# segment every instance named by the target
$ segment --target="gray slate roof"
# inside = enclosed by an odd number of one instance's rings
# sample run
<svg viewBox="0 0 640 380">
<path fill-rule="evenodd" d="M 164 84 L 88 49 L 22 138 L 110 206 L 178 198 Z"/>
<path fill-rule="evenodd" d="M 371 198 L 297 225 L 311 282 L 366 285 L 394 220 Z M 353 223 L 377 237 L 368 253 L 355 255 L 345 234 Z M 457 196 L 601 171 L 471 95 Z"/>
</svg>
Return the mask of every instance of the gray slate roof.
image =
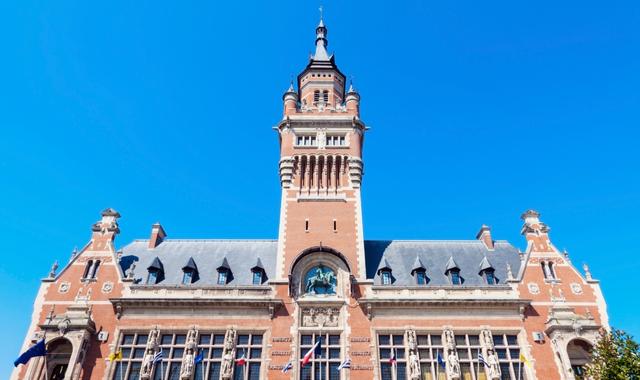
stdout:
<svg viewBox="0 0 640 380">
<path fill-rule="evenodd" d="M 480 241 L 475 240 L 465 241 L 427 241 L 369 240 L 364 242 L 365 247 L 367 278 L 374 279 L 374 284 L 381 285 L 381 278 L 377 272 L 379 268 L 388 266 L 392 271 L 393 285 L 406 286 L 413 286 L 417 284 L 411 273 L 417 260 L 425 267 L 430 286 L 436 286 L 451 285 L 445 273 L 451 259 L 460 270 L 460 275 L 463 279 L 463 286 L 479 286 L 486 285 L 485 280 L 479 275 L 479 269 L 485 257 L 494 269 L 496 278 L 499 284 L 504 284 L 507 278 L 507 263 L 511 266 L 513 273 L 517 275 L 520 265 L 519 250 L 506 241 L 495 241 L 495 250 L 491 251 Z"/>
<path fill-rule="evenodd" d="M 216 285 L 217 277 L 217 268 L 226 263 L 230 269 L 232 274 L 229 285 L 252 285 L 252 274 L 251 269 L 256 266 L 258 258 L 265 271 L 267 278 L 275 278 L 277 244 L 277 240 L 179 240 L 167 239 L 154 249 L 148 249 L 148 240 L 136 240 L 122 248 L 123 253 L 121 263 L 124 272 L 136 261 L 135 275 L 136 283 L 144 284 L 147 279 L 147 268 L 154 262 L 156 258 L 160 261 L 164 271 L 164 278 L 158 285 L 165 286 L 180 285 L 183 277 L 183 266 L 192 264 L 190 258 L 197 267 L 199 279 L 192 284 L 198 287 Z"/>
</svg>

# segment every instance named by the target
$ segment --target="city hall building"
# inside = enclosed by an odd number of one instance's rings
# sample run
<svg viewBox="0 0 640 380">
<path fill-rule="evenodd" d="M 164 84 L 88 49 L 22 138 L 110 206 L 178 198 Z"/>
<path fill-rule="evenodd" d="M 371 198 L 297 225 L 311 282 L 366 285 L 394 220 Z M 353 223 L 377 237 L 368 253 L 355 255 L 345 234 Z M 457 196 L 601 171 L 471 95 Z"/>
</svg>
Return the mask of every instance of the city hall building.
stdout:
<svg viewBox="0 0 640 380">
<path fill-rule="evenodd" d="M 118 242 L 120 213 L 108 207 L 91 227 L 91 238 L 61 269 L 55 264 L 37 292 L 32 317 L 21 351 L 44 339 L 48 353 L 15 368 L 12 379 L 175 380 L 207 379 L 396 380 L 580 379 L 600 329 L 608 326 L 606 304 L 598 282 L 585 265 L 581 274 L 568 256 L 553 245 L 548 227 L 534 210 L 523 212 L 521 232 L 527 248 L 522 253 L 509 242 L 495 239 L 487 225 L 466 233 L 468 240 L 367 240 L 363 233 L 361 188 L 364 184 L 362 153 L 367 127 L 360 114 L 360 94 L 350 86 L 327 50 L 327 29 L 321 20 L 316 29 L 315 53 L 283 97 L 283 116 L 276 126 L 281 155 L 277 168 L 282 190 L 278 239 L 270 240 L 171 239 L 161 224 L 153 224 L 140 240 Z M 303 365 L 303 357 L 310 352 L 309 362 Z"/>
</svg>

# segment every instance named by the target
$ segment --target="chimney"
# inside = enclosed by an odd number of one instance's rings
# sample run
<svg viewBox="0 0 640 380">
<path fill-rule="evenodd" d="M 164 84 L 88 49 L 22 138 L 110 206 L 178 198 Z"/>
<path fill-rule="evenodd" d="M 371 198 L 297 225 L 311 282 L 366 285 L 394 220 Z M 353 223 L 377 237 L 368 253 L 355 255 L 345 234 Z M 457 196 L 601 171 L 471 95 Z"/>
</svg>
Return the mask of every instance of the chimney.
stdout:
<svg viewBox="0 0 640 380">
<path fill-rule="evenodd" d="M 475 238 L 481 241 L 482 241 L 489 250 L 494 250 L 494 242 L 491 235 L 491 230 L 489 226 L 483 224 L 480 229 Z"/>
<path fill-rule="evenodd" d="M 167 235 L 160 223 L 156 223 L 152 225 L 151 236 L 150 236 L 148 248 L 153 249 L 157 247 L 164 239 Z"/>
</svg>

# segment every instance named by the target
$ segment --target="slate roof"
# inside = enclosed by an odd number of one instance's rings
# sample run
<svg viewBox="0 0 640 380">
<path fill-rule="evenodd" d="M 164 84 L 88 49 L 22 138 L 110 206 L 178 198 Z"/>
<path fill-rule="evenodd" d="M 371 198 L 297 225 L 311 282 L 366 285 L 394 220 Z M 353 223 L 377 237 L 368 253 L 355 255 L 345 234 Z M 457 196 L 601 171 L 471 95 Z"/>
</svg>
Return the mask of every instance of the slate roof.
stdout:
<svg viewBox="0 0 640 380">
<path fill-rule="evenodd" d="M 446 286 L 451 284 L 445 273 L 451 260 L 460 270 L 460 275 L 463 279 L 463 286 L 482 286 L 487 284 L 478 272 L 485 257 L 494 269 L 499 284 L 504 284 L 507 278 L 507 263 L 511 266 L 513 273 L 517 274 L 520 268 L 521 263 L 518 249 L 505 241 L 496 241 L 494 250 L 487 249 L 483 242 L 475 240 L 447 241 L 412 241 L 390 240 L 365 240 L 365 247 L 367 278 L 374 279 L 374 285 L 381 285 L 381 278 L 377 272 L 380 267 L 390 267 L 394 281 L 392 286 L 416 286 L 416 281 L 411 272 L 418 260 L 425 268 L 429 282 L 428 286 Z"/>
<path fill-rule="evenodd" d="M 121 268 L 125 271 L 136 261 L 134 276 L 136 283 L 144 284 L 147 278 L 147 268 L 158 259 L 164 272 L 164 279 L 157 284 L 163 286 L 180 285 L 183 277 L 183 267 L 195 264 L 199 274 L 199 279 L 193 283 L 194 287 L 215 286 L 217 279 L 217 268 L 226 264 L 230 268 L 232 276 L 228 285 L 252 285 L 252 274 L 251 269 L 256 266 L 258 257 L 265 271 L 267 278 L 275 278 L 277 244 L 277 240 L 181 240 L 167 239 L 154 249 L 148 249 L 148 240 L 136 240 L 122 248 Z"/>
</svg>

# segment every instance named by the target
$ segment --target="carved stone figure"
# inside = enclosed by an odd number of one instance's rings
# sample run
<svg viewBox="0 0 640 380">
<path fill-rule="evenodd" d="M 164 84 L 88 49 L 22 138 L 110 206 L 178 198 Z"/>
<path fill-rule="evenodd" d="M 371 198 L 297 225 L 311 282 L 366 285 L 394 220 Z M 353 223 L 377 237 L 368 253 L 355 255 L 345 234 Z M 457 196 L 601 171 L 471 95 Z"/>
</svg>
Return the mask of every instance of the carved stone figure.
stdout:
<svg viewBox="0 0 640 380">
<path fill-rule="evenodd" d="M 418 348 L 417 347 L 416 334 L 414 330 L 407 330 L 407 338 L 409 349 L 409 350 L 414 351 Z"/>
<path fill-rule="evenodd" d="M 59 262 L 55 261 L 52 266 L 49 274 L 49 278 L 55 278 L 57 269 L 58 269 L 58 263 Z"/>
<path fill-rule="evenodd" d="M 409 378 L 412 380 L 418 380 L 420 379 L 421 371 L 420 366 L 419 359 L 415 351 L 410 353 L 409 358 Z"/>
<path fill-rule="evenodd" d="M 493 343 L 492 334 L 490 330 L 485 329 L 481 331 L 480 338 L 480 345 L 488 349 L 493 347 Z"/>
<path fill-rule="evenodd" d="M 197 342 L 197 330 L 192 329 L 187 333 L 185 349 L 185 354 L 183 357 L 180 374 L 180 379 L 185 380 L 191 379 L 194 373 L 194 369 L 195 365 L 194 361 L 196 352 Z"/>
<path fill-rule="evenodd" d="M 449 329 L 445 329 L 447 330 L 444 330 L 445 340 L 445 345 L 447 348 L 451 348 L 455 347 L 455 340 L 453 331 Z"/>
<path fill-rule="evenodd" d="M 331 307 L 321 308 L 316 308 L 313 307 L 309 308 L 302 308 L 302 327 L 337 327 L 339 322 L 339 309 Z"/>
<path fill-rule="evenodd" d="M 460 379 L 460 370 L 459 361 L 456 352 L 453 350 L 449 350 L 447 357 L 447 361 L 446 365 L 447 373 L 449 379 Z"/>
<path fill-rule="evenodd" d="M 501 372 L 497 356 L 492 348 L 487 351 L 487 358 L 486 360 L 488 365 L 489 379 L 493 380 L 501 378 Z"/>
<path fill-rule="evenodd" d="M 156 328 L 151 330 L 148 337 L 147 344 L 145 350 L 145 354 L 142 362 L 140 374 L 140 379 L 149 379 L 153 372 L 154 361 L 154 357 L 159 347 L 159 343 L 160 331 Z"/>
<path fill-rule="evenodd" d="M 221 378 L 224 380 L 231 379 L 233 373 L 235 352 L 236 332 L 234 329 L 229 329 L 226 334 L 225 339 L 224 351 L 223 352 L 221 370 Z"/>
<path fill-rule="evenodd" d="M 313 275 L 307 275 L 307 278 L 305 286 L 305 294 L 336 294 L 336 277 L 331 270 L 320 265 L 321 266 L 316 267 Z"/>
</svg>

